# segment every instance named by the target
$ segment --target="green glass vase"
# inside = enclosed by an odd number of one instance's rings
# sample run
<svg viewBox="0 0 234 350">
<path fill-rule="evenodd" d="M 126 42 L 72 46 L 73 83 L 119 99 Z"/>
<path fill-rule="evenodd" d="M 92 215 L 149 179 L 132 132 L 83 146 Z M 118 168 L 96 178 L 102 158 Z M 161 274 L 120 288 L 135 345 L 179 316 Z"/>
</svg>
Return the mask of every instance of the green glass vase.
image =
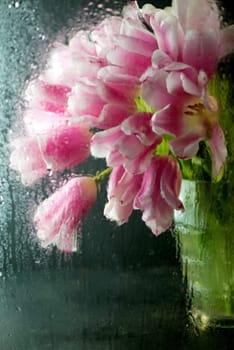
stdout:
<svg viewBox="0 0 234 350">
<path fill-rule="evenodd" d="M 183 180 L 180 196 L 185 206 L 185 212 L 175 212 L 175 231 L 182 265 L 183 275 L 186 280 L 190 301 L 189 306 L 193 319 L 198 327 L 203 329 L 207 327 L 234 327 L 234 183 L 233 178 L 234 160 L 234 135 L 233 118 L 234 114 L 232 106 L 233 96 L 232 80 L 223 75 L 216 76 L 210 87 L 212 94 L 217 98 L 219 105 L 219 119 L 224 131 L 228 150 L 228 158 L 221 177 L 216 181 L 210 182 L 199 180 Z"/>
<path fill-rule="evenodd" d="M 196 325 L 200 328 L 213 327 L 234 327 L 234 257 L 233 253 L 234 243 L 233 226 L 234 228 L 234 217 L 225 218 L 225 207 L 231 203 L 225 202 L 223 206 L 219 207 L 217 197 L 219 189 L 216 186 L 207 182 L 197 181 L 183 180 L 181 194 L 181 198 L 183 201 L 186 209 L 184 213 L 175 214 L 175 230 L 182 263 L 184 279 L 186 278 L 190 301 L 191 313 Z"/>
</svg>

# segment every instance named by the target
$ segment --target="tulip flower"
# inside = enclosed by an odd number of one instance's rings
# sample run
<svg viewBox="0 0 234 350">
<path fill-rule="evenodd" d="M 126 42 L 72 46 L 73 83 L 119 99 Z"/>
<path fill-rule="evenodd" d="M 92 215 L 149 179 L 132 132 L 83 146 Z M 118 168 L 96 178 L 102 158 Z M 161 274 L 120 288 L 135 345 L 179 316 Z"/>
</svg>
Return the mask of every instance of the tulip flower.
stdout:
<svg viewBox="0 0 234 350">
<path fill-rule="evenodd" d="M 151 164 L 145 172 L 143 176 L 141 187 L 135 197 L 133 205 L 135 209 L 139 209 L 143 212 L 142 219 L 155 235 L 158 235 L 168 229 L 172 223 L 174 209 L 179 210 L 184 210 L 183 205 L 179 199 L 179 196 L 182 178 L 178 163 L 173 158 L 166 156 L 157 156 L 152 159 Z"/>
<path fill-rule="evenodd" d="M 85 160 L 90 154 L 89 146 L 91 135 L 86 126 L 78 125 L 62 125 L 47 132 L 48 133 L 31 136 L 20 137 L 12 142 L 12 146 L 13 150 L 10 157 L 10 166 L 21 174 L 22 182 L 26 185 L 31 185 L 40 178 L 45 176 L 50 171 L 54 172 L 61 171 L 76 166 Z"/>
<path fill-rule="evenodd" d="M 67 252 L 77 251 L 77 230 L 84 216 L 92 206 L 96 200 L 97 190 L 96 183 L 94 179 L 90 177 L 77 177 L 70 180 L 53 194 L 39 205 L 34 216 L 34 222 L 37 232 L 37 236 L 41 242 L 42 246 L 46 247 L 51 244 L 56 246 L 61 250 Z"/>
<path fill-rule="evenodd" d="M 133 204 L 136 194 L 141 186 L 142 175 L 133 175 L 129 173 L 121 166 L 114 168 L 110 176 L 107 192 L 108 192 L 108 201 L 105 206 L 104 210 L 104 214 L 109 220 L 114 221 L 119 225 L 126 223 L 133 210 Z"/>
<path fill-rule="evenodd" d="M 20 173 L 24 185 L 30 185 L 47 174 L 47 170 L 60 171 L 73 168 L 91 156 L 105 159 L 107 168 L 93 177 L 78 177 L 69 181 L 38 207 L 34 220 L 38 235 L 45 247 L 54 243 L 59 249 L 69 252 L 76 249 L 76 231 L 84 214 L 91 208 L 100 187 L 95 184 L 110 174 L 107 191 L 107 202 L 104 208 L 104 216 L 120 225 L 127 222 L 133 210 L 141 210 L 143 220 L 156 236 L 169 228 L 172 222 L 174 210 L 184 210 L 179 195 L 182 177 L 195 174 L 194 178 L 203 177 L 218 180 L 227 157 L 227 150 L 219 112 L 219 107 L 215 97 L 211 95 L 209 87 L 221 59 L 234 50 L 234 25 L 226 26 L 221 22 L 217 3 L 213 0 L 172 0 L 172 6 L 161 9 L 149 4 L 139 8 L 136 1 L 131 1 L 123 10 L 122 16 L 110 16 L 88 30 L 79 30 L 66 44 L 56 43 L 51 49 L 45 69 L 29 83 L 25 93 L 25 109 L 23 113 L 23 135 L 12 142 L 13 149 L 10 158 L 10 166 Z"/>
</svg>

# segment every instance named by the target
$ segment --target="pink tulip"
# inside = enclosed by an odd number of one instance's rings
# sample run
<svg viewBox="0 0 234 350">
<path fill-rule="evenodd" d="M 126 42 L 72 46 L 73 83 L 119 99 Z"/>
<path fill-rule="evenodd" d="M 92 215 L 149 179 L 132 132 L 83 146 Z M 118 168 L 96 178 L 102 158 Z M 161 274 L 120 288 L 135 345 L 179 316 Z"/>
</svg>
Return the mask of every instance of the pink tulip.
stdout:
<svg viewBox="0 0 234 350">
<path fill-rule="evenodd" d="M 183 53 L 184 59 L 189 59 L 188 63 L 193 65 L 194 62 L 198 69 L 203 69 L 206 73 L 208 71 L 212 74 L 214 68 L 217 60 L 225 56 L 233 51 L 234 31 L 234 25 L 227 26 L 225 27 L 221 26 L 220 15 L 217 5 L 215 1 L 201 0 L 186 1 L 180 0 L 173 0 L 172 5 L 174 11 L 180 22 L 184 32 L 185 33 Z M 198 55 L 197 48 L 199 51 L 199 58 Z M 195 51 L 195 57 L 194 54 L 194 49 Z"/>
<path fill-rule="evenodd" d="M 36 138 L 22 137 L 14 140 L 11 145 L 12 147 L 12 152 L 10 156 L 10 164 L 11 168 L 19 172 L 21 176 L 21 180 L 23 184 L 28 186 L 33 184 L 34 182 L 47 174 L 47 167 L 45 162 L 43 159 L 41 151 Z"/>
<path fill-rule="evenodd" d="M 62 125 L 56 128 L 51 129 L 49 133 L 19 138 L 12 142 L 13 151 L 10 158 L 10 164 L 12 168 L 20 173 L 22 181 L 25 185 L 31 185 L 36 181 L 47 174 L 48 170 L 57 171 L 62 171 L 79 164 L 85 160 L 90 155 L 89 147 L 91 135 L 87 127 L 80 125 Z"/>
<path fill-rule="evenodd" d="M 141 186 L 135 198 L 133 205 L 135 209 L 140 209 L 143 213 L 142 218 L 154 234 L 157 235 L 167 230 L 171 225 L 173 217 L 173 210 L 183 210 L 183 205 L 178 198 L 181 184 L 181 173 L 179 167 L 178 162 L 172 158 L 167 156 L 157 156 L 152 159 L 152 162 L 144 174 Z"/>
<path fill-rule="evenodd" d="M 233 50 L 234 30 L 234 25 L 221 28 L 220 15 L 216 2 L 212 0 L 173 0 L 170 10 L 167 8 L 163 10 L 147 6 L 143 6 L 142 15 L 152 29 L 157 41 L 159 51 L 168 56 L 167 59 L 177 62 L 182 62 L 196 69 L 197 72 L 204 71 L 209 78 L 215 71 L 219 60 Z"/>
<path fill-rule="evenodd" d="M 134 199 L 140 187 L 142 175 L 133 175 L 129 173 L 121 166 L 120 166 L 113 169 L 109 179 L 108 190 L 107 188 L 108 196 L 108 201 L 104 209 L 104 214 L 110 221 L 116 221 L 120 225 L 128 221 L 129 217 L 133 210 L 133 205 Z"/>
<path fill-rule="evenodd" d="M 41 74 L 40 79 L 52 85 L 62 85 L 68 88 L 72 88 L 76 84 L 80 77 L 95 77 L 98 70 L 103 64 L 103 60 L 96 56 L 96 49 L 94 43 L 90 42 L 89 33 L 81 31 L 83 32 L 78 32 L 76 36 L 71 39 L 69 46 L 60 44 L 58 44 L 51 50 L 50 55 L 48 60 L 47 69 Z"/>
<path fill-rule="evenodd" d="M 206 143 L 211 155 L 213 177 L 218 176 L 227 156 L 224 134 L 219 124 L 216 100 L 208 94 L 208 84 L 216 70 L 220 59 L 231 52 L 234 46 L 234 26 L 221 27 L 219 10 L 214 0 L 172 0 L 172 8 L 159 9 L 147 4 L 141 10 L 134 0 L 124 8 L 122 17 L 110 16 L 89 31 L 80 31 L 66 44 L 56 44 L 51 51 L 46 69 L 37 78 L 30 82 L 25 95 L 26 104 L 23 119 L 25 136 L 12 142 L 13 149 L 10 160 L 11 167 L 19 172 L 23 183 L 29 185 L 46 174 L 47 170 L 60 171 L 74 167 L 84 161 L 91 153 L 94 157 L 106 158 L 107 166 L 112 168 L 107 190 L 108 200 L 104 209 L 104 216 L 120 224 L 127 222 L 133 210 L 138 209 L 142 211 L 142 219 L 156 236 L 171 226 L 174 210 L 183 210 L 183 205 L 179 199 L 181 176 L 178 159 L 190 159 L 197 155 L 201 141 Z M 97 187 L 93 177 L 76 177 L 69 181 L 39 206 L 35 214 L 34 223 L 43 246 L 55 245 L 61 250 L 68 252 L 76 250 L 76 232 L 81 220 L 96 200 Z M 90 129 L 95 130 L 95 135 L 91 135 Z"/>
<path fill-rule="evenodd" d="M 27 104 L 27 108 L 35 108 L 50 112 L 58 113 L 65 113 L 65 107 L 67 103 L 68 95 L 70 91 L 70 88 L 63 85 L 54 85 L 44 81 L 40 79 L 35 79 L 30 82 L 27 88 L 25 95 L 25 100 Z"/>
<path fill-rule="evenodd" d="M 171 9 L 158 9 L 145 5 L 142 10 L 142 15 L 153 31 L 157 41 L 158 47 L 152 55 L 152 66 L 145 71 L 141 78 L 142 84 L 142 95 L 146 102 L 157 110 L 152 118 L 152 129 L 159 134 L 169 134 L 175 138 L 170 143 L 171 151 L 177 156 L 184 159 L 192 158 L 197 153 L 200 141 L 208 140 L 211 134 L 210 146 L 213 166 L 213 174 L 217 174 L 217 169 L 221 169 L 225 160 L 226 148 L 223 137 L 215 131 L 219 126 L 217 118 L 217 111 L 212 107 L 211 99 L 208 95 L 207 88 L 211 76 L 215 73 L 219 60 L 234 49 L 234 25 L 221 28 L 220 15 L 215 1 L 201 0 L 173 0 Z"/>
<path fill-rule="evenodd" d="M 143 25 L 137 15 L 137 10 L 134 6 L 130 6 L 123 12 L 123 18 L 111 17 L 103 21 L 91 32 L 90 37 L 96 48 L 96 51 L 90 59 L 89 65 L 91 70 L 97 59 L 101 60 L 103 65 L 97 71 L 95 76 L 81 76 L 72 90 L 68 103 L 68 111 L 73 117 L 73 123 L 79 122 L 86 123 L 91 127 L 97 127 L 103 129 L 107 129 L 118 125 L 129 116 L 136 111 L 136 107 L 135 100 L 138 96 L 140 91 L 140 77 L 143 72 L 151 66 L 151 57 L 154 51 L 157 47 L 157 43 L 153 35 Z"/>
<path fill-rule="evenodd" d="M 41 147 L 42 153 L 47 165 L 50 169 L 55 171 L 67 169 L 79 164 L 89 157 L 90 152 L 89 149 L 91 134 L 85 125 L 67 125 L 61 126 L 51 131 L 51 135 L 40 135 L 39 140 Z"/>
<path fill-rule="evenodd" d="M 150 163 L 154 152 L 158 144 L 162 141 L 161 137 L 154 133 L 151 128 L 150 123 L 152 113 L 135 113 L 119 125 L 119 126 L 98 132 L 92 137 L 91 146 L 91 154 L 96 157 L 105 157 L 108 166 L 113 167 L 123 165 L 128 172 L 135 174 L 143 173 Z"/>
<path fill-rule="evenodd" d="M 117 125 L 134 112 L 136 108 L 135 103 L 135 99 L 139 92 L 139 83 L 136 78 L 128 74 L 126 75 L 120 67 L 109 67 L 100 69 L 96 79 L 81 79 L 73 88 L 68 101 L 68 112 L 74 117 L 72 122 L 76 123 L 79 122 L 86 123 L 91 127 L 97 127 L 102 129 L 106 129 Z"/>
<path fill-rule="evenodd" d="M 34 222 L 38 237 L 40 240 L 43 247 L 46 247 L 51 244 L 56 246 L 61 250 L 67 252 L 76 251 L 77 247 L 77 231 L 82 219 L 95 202 L 97 193 L 97 188 L 94 179 L 90 177 L 76 177 L 69 181 L 47 199 L 40 204 L 35 213 Z"/>
<path fill-rule="evenodd" d="M 211 136 L 207 143 L 210 148 L 211 152 L 212 168 L 212 175 L 215 177 L 219 175 L 220 171 L 221 171 L 227 157 L 227 149 L 225 145 L 225 139 L 223 131 L 219 124 L 217 123 L 213 127 Z"/>
</svg>

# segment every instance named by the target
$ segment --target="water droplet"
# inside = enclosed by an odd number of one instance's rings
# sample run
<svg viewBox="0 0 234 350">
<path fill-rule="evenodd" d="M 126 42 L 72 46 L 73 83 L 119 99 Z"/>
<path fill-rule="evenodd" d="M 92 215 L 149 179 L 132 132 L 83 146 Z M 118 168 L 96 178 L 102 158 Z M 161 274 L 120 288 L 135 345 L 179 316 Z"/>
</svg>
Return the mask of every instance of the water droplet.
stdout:
<svg viewBox="0 0 234 350">
<path fill-rule="evenodd" d="M 45 40 L 46 36 L 45 35 L 40 33 L 38 36 L 40 40 L 43 40 L 41 41 Z"/>
<path fill-rule="evenodd" d="M 11 2 L 8 6 L 8 8 L 19 8 L 20 4 L 20 2 L 18 1 L 14 1 L 16 2 Z"/>
<path fill-rule="evenodd" d="M 49 168 L 47 169 L 48 173 L 48 176 L 51 177 L 53 176 L 53 170 Z"/>
<path fill-rule="evenodd" d="M 30 67 L 32 70 L 36 70 L 38 68 L 37 64 L 32 63 L 30 66 Z"/>
<path fill-rule="evenodd" d="M 2 195 L 0 195 L 0 205 L 4 204 L 4 199 Z"/>
</svg>

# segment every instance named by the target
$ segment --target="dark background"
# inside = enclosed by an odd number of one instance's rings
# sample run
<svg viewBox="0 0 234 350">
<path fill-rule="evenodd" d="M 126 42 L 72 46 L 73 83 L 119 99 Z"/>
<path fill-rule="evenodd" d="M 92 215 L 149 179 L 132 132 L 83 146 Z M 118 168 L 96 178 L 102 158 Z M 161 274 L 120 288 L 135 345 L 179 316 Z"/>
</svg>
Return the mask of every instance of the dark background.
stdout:
<svg viewBox="0 0 234 350">
<path fill-rule="evenodd" d="M 0 350 L 21 350 L 54 349 L 58 350 L 83 349 L 101 350 L 148 349 L 232 349 L 233 336 L 232 331 L 217 329 L 201 333 L 195 328 L 187 310 L 189 303 L 181 273 L 176 241 L 170 230 L 157 238 L 152 235 L 141 220 L 138 212 L 133 214 L 128 224 L 120 227 L 106 221 L 102 215 L 105 199 L 105 190 L 85 221 L 82 230 L 82 241 L 80 251 L 71 255 L 61 254 L 55 249 L 44 250 L 38 245 L 31 222 L 32 214 L 37 204 L 51 192 L 51 186 L 46 179 L 31 188 L 26 188 L 22 186 L 16 174 L 8 168 L 9 149 L 8 140 L 19 126 L 17 121 L 23 109 L 22 97 L 25 84 L 43 68 L 50 45 L 56 39 L 64 42 L 69 37 L 71 30 L 75 31 L 98 22 L 108 14 L 118 14 L 126 2 L 122 1 L 34 0 L 10 1 L 0 0 L 0 200 Z M 89 161 L 76 170 L 82 173 L 93 173 L 104 164 L 99 161 L 95 163 Z M 225 17 L 229 22 L 233 18 L 230 1 L 223 3 L 226 10 Z M 168 5 L 170 1 L 153 1 L 158 7 Z"/>
</svg>

